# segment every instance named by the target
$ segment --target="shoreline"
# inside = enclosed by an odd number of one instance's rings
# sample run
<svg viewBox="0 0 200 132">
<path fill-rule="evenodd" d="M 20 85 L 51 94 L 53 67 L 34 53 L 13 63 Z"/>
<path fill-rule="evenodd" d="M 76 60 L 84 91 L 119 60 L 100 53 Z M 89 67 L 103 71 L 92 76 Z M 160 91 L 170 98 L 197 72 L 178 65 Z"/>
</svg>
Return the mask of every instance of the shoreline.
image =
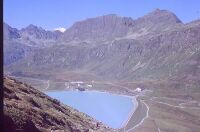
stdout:
<svg viewBox="0 0 200 132">
<path fill-rule="evenodd" d="M 135 112 L 138 107 L 138 105 L 137 96 L 132 96 L 135 97 L 131 99 L 133 100 L 131 100 L 134 106 L 130 112 L 129 113 L 127 119 L 123 121 L 122 126 L 119 128 L 117 129 L 123 129 L 125 126 L 126 128 L 126 126 Z"/>
<path fill-rule="evenodd" d="M 111 91 L 107 90 L 91 89 L 86 89 L 85 91 L 81 91 L 79 92 L 84 92 L 88 91 L 97 92 L 109 94 L 111 94 L 124 97 L 130 98 L 133 105 L 133 106 L 126 119 L 126 120 L 123 121 L 121 126 L 118 128 L 112 128 L 116 131 L 121 131 L 123 129 L 124 129 L 124 131 L 127 126 L 129 122 L 134 115 L 137 110 L 139 109 L 141 102 L 137 100 L 139 99 L 136 97 L 140 96 L 136 94 L 137 95 L 128 95 L 125 93 Z M 43 90 L 39 90 L 44 93 L 47 92 L 63 91 L 79 91 L 73 88 L 66 88 L 68 89 L 52 90 L 45 89 Z M 137 124 L 133 126 L 133 128 L 137 126 L 139 124 Z M 12 76 L 10 77 L 16 78 L 18 77 Z M 47 80 L 39 80 L 43 82 Z M 37 79 L 32 79 L 35 80 L 40 81 Z M 105 124 L 103 124 L 106 126 L 109 126 Z M 19 76 L 18 78 L 20 78 Z"/>
<path fill-rule="evenodd" d="M 123 97 L 130 98 L 133 105 L 133 106 L 125 120 L 124 120 L 119 128 L 112 128 L 116 130 L 124 129 L 127 125 L 131 118 L 134 114 L 135 112 L 138 108 L 139 101 L 137 99 L 138 95 L 132 96 L 127 95 L 125 94 L 115 93 L 108 91 L 104 91 L 92 90 L 88 89 L 84 91 L 80 91 L 76 89 L 72 89 L 74 88 L 70 89 L 58 90 L 46 90 L 42 92 L 46 93 L 44 92 L 49 92 L 64 91 L 72 91 L 85 92 L 89 91 L 96 92 L 100 93 L 109 94 L 115 95 Z"/>
</svg>

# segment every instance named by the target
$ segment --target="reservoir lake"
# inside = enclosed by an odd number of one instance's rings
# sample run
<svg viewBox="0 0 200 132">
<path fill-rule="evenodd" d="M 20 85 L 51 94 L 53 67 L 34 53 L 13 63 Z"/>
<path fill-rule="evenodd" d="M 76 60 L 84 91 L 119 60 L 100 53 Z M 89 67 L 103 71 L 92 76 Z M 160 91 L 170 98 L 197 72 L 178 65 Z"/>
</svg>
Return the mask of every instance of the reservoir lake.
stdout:
<svg viewBox="0 0 200 132">
<path fill-rule="evenodd" d="M 46 94 L 53 98 L 54 98 L 67 105 L 80 111 L 81 112 L 85 113 L 88 115 L 110 127 L 115 128 L 121 128 L 124 124 L 129 118 L 132 114 L 136 108 L 137 104 L 135 97 L 122 96 L 120 95 L 103 92 L 93 91 L 78 91 L 72 90 L 70 91 L 54 91 L 46 92 Z"/>
</svg>

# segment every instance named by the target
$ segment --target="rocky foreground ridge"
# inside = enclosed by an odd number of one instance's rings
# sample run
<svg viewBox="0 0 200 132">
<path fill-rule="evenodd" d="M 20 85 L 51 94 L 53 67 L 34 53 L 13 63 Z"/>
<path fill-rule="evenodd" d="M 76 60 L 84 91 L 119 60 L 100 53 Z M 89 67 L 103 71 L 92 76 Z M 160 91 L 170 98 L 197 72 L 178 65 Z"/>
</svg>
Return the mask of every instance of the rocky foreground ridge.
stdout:
<svg viewBox="0 0 200 132">
<path fill-rule="evenodd" d="M 79 132 L 86 132 L 95 131 L 99 132 L 112 131 L 110 128 L 106 127 L 101 123 L 80 112 L 62 104 L 57 100 L 51 98 L 43 93 L 24 83 L 18 81 L 14 79 L 8 77 L 4 77 L 4 87 L 3 85 L 4 91 L 4 125 L 5 131 L 9 132 L 16 131 L 26 131 L 43 132 L 47 131 L 50 132 L 51 130 L 56 131 Z"/>
</svg>

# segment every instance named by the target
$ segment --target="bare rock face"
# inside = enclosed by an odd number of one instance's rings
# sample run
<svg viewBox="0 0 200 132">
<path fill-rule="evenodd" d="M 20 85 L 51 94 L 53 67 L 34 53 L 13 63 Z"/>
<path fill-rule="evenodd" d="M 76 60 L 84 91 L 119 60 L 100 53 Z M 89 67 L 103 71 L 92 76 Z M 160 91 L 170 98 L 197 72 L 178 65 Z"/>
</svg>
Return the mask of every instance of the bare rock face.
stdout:
<svg viewBox="0 0 200 132">
<path fill-rule="evenodd" d="M 116 15 L 112 14 L 108 15 L 102 16 L 95 18 L 90 18 L 83 21 L 77 22 L 68 29 L 65 32 L 62 39 L 64 41 L 73 41 L 71 40 L 78 41 L 101 41 L 111 40 L 116 37 L 120 37 L 125 36 L 128 32 L 130 28 L 133 24 L 133 20 L 131 18 L 125 17 L 120 17 Z"/>
<path fill-rule="evenodd" d="M 4 32 L 4 64 L 7 65 L 11 64 L 27 56 L 32 53 L 33 50 L 51 46 L 55 44 L 56 40 L 63 34 L 61 32 L 55 31 L 56 32 L 47 31 L 39 27 L 33 25 L 29 25 L 29 26 L 20 30 L 11 27 L 7 24 L 5 22 L 3 26 Z"/>
<path fill-rule="evenodd" d="M 161 32 L 170 30 L 178 26 L 181 26 L 182 24 L 182 23 L 177 17 L 174 13 L 171 12 L 166 10 L 161 10 L 157 9 L 153 11 L 144 16 L 137 19 L 133 22 L 135 23 L 131 31 L 130 36 L 135 37 L 133 38 L 137 39 L 137 37 L 144 36 L 148 34 L 152 34 L 159 33 Z"/>
<path fill-rule="evenodd" d="M 126 17 L 122 17 L 112 14 L 104 16 L 102 16 L 94 18 L 90 18 L 83 21 L 77 22 L 71 27 L 67 30 L 65 32 L 61 40 L 66 42 L 73 41 L 71 40 L 76 41 L 81 42 L 79 41 L 94 42 L 100 42 L 107 41 L 126 36 L 131 34 L 136 36 L 145 35 L 149 33 L 159 32 L 164 31 L 170 29 L 175 26 L 183 23 L 177 18 L 175 14 L 166 10 L 162 10 L 156 9 L 156 10 L 146 15 L 135 20 L 131 18 Z"/>
<path fill-rule="evenodd" d="M 54 131 L 79 132 L 100 131 L 98 132 L 112 131 L 112 129 L 106 127 L 101 123 L 80 112 L 69 107 L 64 105 L 57 100 L 51 98 L 35 89 L 28 85 L 8 77 L 4 77 L 4 122 L 5 132 L 18 131 L 26 132 L 27 131 L 40 132 L 49 131 L 53 130 Z"/>
<path fill-rule="evenodd" d="M 20 31 L 21 36 L 25 38 L 25 37 L 29 37 L 33 39 L 37 39 L 41 40 L 42 38 L 43 42 L 45 40 L 49 40 L 47 39 L 51 40 L 55 40 L 59 38 L 59 36 L 63 33 L 59 32 L 55 32 L 47 31 L 40 27 L 38 27 L 34 25 L 31 24 L 25 28 L 22 28 Z"/>
<path fill-rule="evenodd" d="M 136 23 L 140 24 L 140 22 L 141 22 L 146 25 L 148 25 L 149 23 L 149 25 L 153 24 L 155 27 L 158 23 L 159 26 L 159 24 L 163 24 L 164 27 L 162 28 L 167 28 L 164 26 L 171 26 L 178 23 L 182 23 L 175 14 L 169 11 L 165 10 L 164 10 L 157 9 L 153 11 L 144 16 L 137 19 L 136 22 Z"/>
<path fill-rule="evenodd" d="M 21 37 L 19 32 L 20 31 L 15 28 L 10 27 L 8 24 L 4 23 L 3 25 L 4 37 L 4 42 L 3 44 L 4 48 L 3 53 L 4 51 L 4 65 L 8 65 L 17 61 L 25 57 L 26 54 L 32 50 L 33 49 L 25 44 L 21 43 L 18 41 Z"/>
<path fill-rule="evenodd" d="M 3 24 L 4 38 L 4 40 L 11 39 L 21 38 L 20 37 L 20 35 L 17 29 L 10 27 L 8 24 L 4 23 Z"/>
</svg>

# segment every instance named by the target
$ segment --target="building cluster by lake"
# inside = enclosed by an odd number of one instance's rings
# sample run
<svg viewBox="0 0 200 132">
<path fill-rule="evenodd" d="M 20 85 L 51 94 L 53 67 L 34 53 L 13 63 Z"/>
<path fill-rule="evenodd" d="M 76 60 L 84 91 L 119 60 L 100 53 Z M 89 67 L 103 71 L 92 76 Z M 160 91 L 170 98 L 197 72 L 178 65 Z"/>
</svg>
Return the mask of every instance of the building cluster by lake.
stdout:
<svg viewBox="0 0 200 132">
<path fill-rule="evenodd" d="M 82 81 L 74 81 L 70 82 L 65 82 L 65 84 L 66 88 L 70 88 L 77 89 L 80 91 L 84 91 L 89 88 L 92 88 L 93 87 L 92 83 L 86 83 Z"/>
</svg>

